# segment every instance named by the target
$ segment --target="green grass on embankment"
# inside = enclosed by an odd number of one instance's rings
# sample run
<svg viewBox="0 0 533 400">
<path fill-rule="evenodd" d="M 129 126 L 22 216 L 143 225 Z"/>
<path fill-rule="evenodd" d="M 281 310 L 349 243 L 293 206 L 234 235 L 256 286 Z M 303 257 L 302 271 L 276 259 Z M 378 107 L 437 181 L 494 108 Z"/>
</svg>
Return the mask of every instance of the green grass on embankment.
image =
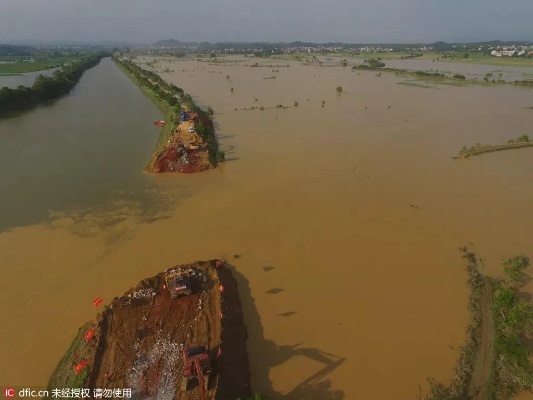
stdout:
<svg viewBox="0 0 533 400">
<path fill-rule="evenodd" d="M 430 391 L 424 400 L 509 400 L 519 393 L 529 390 L 533 384 L 533 366 L 529 358 L 529 348 L 522 338 L 533 326 L 533 309 L 530 301 L 525 300 L 520 290 L 530 278 L 523 272 L 529 265 L 529 259 L 523 255 L 504 260 L 504 279 L 483 276 L 480 271 L 483 266 L 482 261 L 465 247 L 459 249 L 467 261 L 468 282 L 471 290 L 468 306 L 471 316 L 471 321 L 467 329 L 467 339 L 461 350 L 455 376 L 447 387 L 433 379 L 429 379 Z"/>
<path fill-rule="evenodd" d="M 16 89 L 5 87 L 0 88 L 0 118 L 9 116 L 22 111 L 28 110 L 39 105 L 59 98 L 69 93 L 81 78 L 85 71 L 97 65 L 101 59 L 110 55 L 109 53 L 102 52 L 89 54 L 85 56 L 78 61 L 62 67 L 55 71 L 52 76 L 37 75 L 31 87 L 19 85 Z"/>
<path fill-rule="evenodd" d="M 0 65 L 0 74 L 5 73 L 18 73 L 16 74 L 45 70 L 53 68 L 58 68 L 65 64 L 69 64 L 79 60 L 83 57 L 79 55 L 74 55 L 70 56 L 53 57 L 42 59 L 38 59 L 35 61 L 26 61 L 4 60 L 7 61 L 14 61 L 16 62 L 2 63 Z"/>
<path fill-rule="evenodd" d="M 77 359 L 78 355 L 82 353 L 87 345 L 84 338 L 84 333 L 87 327 L 85 326 L 80 328 L 75 338 L 72 342 L 69 348 L 57 365 L 50 378 L 48 384 L 48 390 L 50 391 L 55 388 L 85 388 L 87 385 L 87 379 L 91 366 L 85 367 L 79 375 L 76 375 L 73 369 L 73 366 L 83 360 Z"/>
</svg>

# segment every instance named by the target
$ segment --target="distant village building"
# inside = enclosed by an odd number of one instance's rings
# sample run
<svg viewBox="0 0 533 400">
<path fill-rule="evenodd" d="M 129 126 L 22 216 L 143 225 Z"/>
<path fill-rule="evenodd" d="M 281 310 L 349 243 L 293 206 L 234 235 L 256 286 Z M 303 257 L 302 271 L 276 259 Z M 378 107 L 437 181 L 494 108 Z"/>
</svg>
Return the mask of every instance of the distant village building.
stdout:
<svg viewBox="0 0 533 400">
<path fill-rule="evenodd" d="M 529 55 L 527 46 L 519 46 L 514 45 L 510 46 L 497 46 L 496 49 L 491 51 L 491 55 L 495 57 L 524 57 Z"/>
</svg>

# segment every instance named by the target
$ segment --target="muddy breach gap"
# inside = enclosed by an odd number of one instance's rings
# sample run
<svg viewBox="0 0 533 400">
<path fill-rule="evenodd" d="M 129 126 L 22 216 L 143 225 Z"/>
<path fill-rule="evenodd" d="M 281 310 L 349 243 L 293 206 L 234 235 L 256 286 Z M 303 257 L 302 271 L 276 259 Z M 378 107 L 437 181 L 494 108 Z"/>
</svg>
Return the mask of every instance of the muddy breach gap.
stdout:
<svg viewBox="0 0 533 400">
<path fill-rule="evenodd" d="M 162 127 L 159 141 L 148 165 L 145 170 L 152 173 L 175 172 L 188 173 L 204 171 L 216 167 L 225 157 L 224 152 L 219 150 L 219 146 L 211 116 L 213 112 L 210 108 L 206 111 L 197 106 L 190 95 L 186 94 L 182 89 L 166 82 L 154 72 L 145 70 L 130 60 L 126 60 L 122 55 L 114 55 L 113 59 L 119 67 L 166 115 L 166 121 L 155 121 L 154 125 Z"/>
<path fill-rule="evenodd" d="M 171 268 L 153 277 L 143 280 L 119 298 L 115 298 L 97 317 L 83 326 L 55 370 L 49 382 L 49 388 L 89 389 L 92 398 L 95 390 L 109 390 L 126 389 L 131 390 L 131 398 L 186 399 L 204 399 L 231 400 L 251 397 L 250 374 L 246 346 L 247 332 L 243 323 L 241 305 L 238 295 L 236 282 L 230 271 L 219 260 L 211 260 Z"/>
</svg>

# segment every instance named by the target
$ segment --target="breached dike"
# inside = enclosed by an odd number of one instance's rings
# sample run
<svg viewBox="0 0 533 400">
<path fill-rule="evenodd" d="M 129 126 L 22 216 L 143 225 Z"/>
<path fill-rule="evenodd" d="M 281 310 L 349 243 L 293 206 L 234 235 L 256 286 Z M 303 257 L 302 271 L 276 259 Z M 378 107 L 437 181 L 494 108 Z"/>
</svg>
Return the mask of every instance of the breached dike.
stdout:
<svg viewBox="0 0 533 400">
<path fill-rule="evenodd" d="M 125 59 L 119 54 L 113 56 L 113 60 L 130 79 L 140 87 L 144 94 L 151 98 L 154 103 L 166 114 L 165 123 L 155 125 L 162 127 L 159 142 L 145 171 L 154 173 L 171 172 L 186 173 L 199 172 L 214 168 L 225 158 L 224 152 L 220 151 L 211 117 L 212 109 L 207 112 L 196 105 L 191 96 L 173 84 L 169 84 L 154 72 L 145 70 L 133 62 Z M 191 119 L 185 119 L 183 115 L 196 115 Z"/>
<path fill-rule="evenodd" d="M 143 280 L 120 297 L 113 299 L 96 318 L 81 327 L 76 337 L 54 371 L 48 385 L 50 391 L 54 388 L 84 389 L 93 398 L 96 392 L 121 393 L 123 398 L 183 399 L 202 399 L 233 400 L 251 396 L 249 363 L 246 348 L 247 332 L 243 322 L 242 313 L 236 282 L 230 270 L 218 259 L 177 266 Z M 188 276 L 192 294 L 177 296 L 169 292 L 176 287 L 168 282 L 179 274 Z M 205 348 L 207 366 L 201 373 L 195 369 L 194 354 L 187 354 L 188 349 L 196 350 L 201 347 Z"/>
</svg>

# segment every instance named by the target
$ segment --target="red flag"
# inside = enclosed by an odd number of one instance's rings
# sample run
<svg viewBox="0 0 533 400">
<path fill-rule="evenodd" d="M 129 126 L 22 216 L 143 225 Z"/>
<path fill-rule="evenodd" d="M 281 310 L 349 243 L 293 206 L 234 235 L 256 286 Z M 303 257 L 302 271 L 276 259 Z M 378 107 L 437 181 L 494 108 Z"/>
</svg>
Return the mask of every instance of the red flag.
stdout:
<svg viewBox="0 0 533 400">
<path fill-rule="evenodd" d="M 82 370 L 84 367 L 88 365 L 88 362 L 85 360 L 74 366 L 74 370 L 76 374 L 79 374 Z"/>
<path fill-rule="evenodd" d="M 93 302 L 93 306 L 96 308 L 103 300 L 101 298 L 97 297 L 98 298 L 95 298 Z"/>
<path fill-rule="evenodd" d="M 89 330 L 85 335 L 85 341 L 88 342 L 94 337 L 95 330 L 93 329 Z"/>
</svg>

